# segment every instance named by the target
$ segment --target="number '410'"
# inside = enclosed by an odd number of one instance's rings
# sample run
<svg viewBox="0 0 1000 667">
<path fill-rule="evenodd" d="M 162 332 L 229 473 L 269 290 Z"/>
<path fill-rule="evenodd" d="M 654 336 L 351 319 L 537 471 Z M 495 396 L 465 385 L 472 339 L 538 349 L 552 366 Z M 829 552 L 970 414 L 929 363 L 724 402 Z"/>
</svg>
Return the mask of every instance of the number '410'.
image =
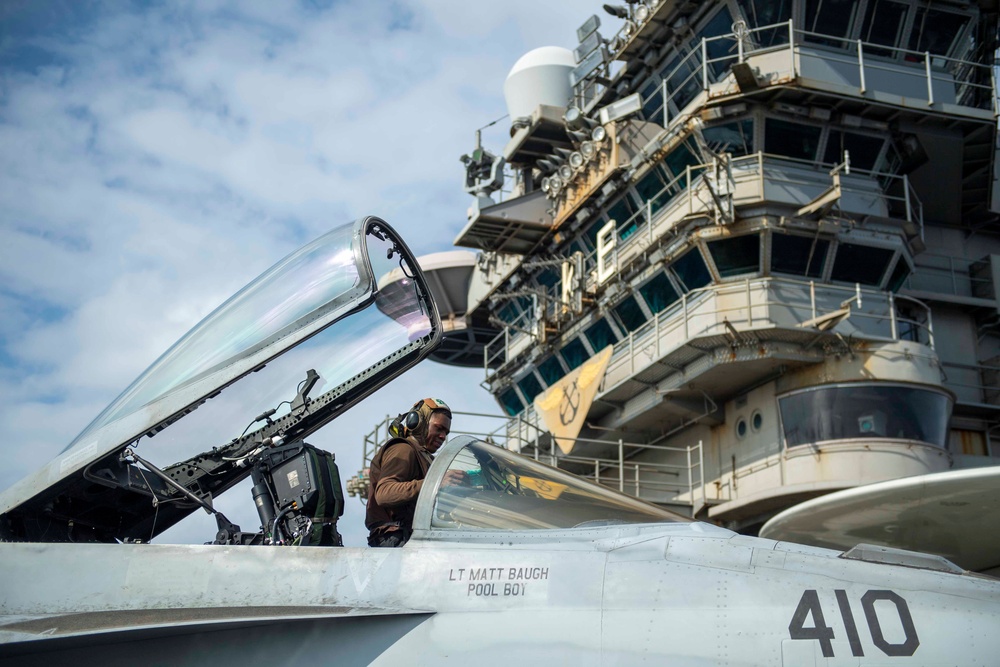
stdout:
<svg viewBox="0 0 1000 667">
<path fill-rule="evenodd" d="M 891 590 L 869 590 L 861 598 L 861 604 L 872 641 L 886 656 L 912 656 L 919 645 L 919 640 L 906 600 Z M 835 637 L 833 628 L 826 624 L 816 590 L 805 590 L 789 624 L 790 639 L 819 640 L 823 657 L 834 657 L 832 641 Z M 853 657 L 864 657 L 863 648 L 849 599 L 845 590 L 834 590 Z M 901 643 L 890 643 L 884 636 L 878 612 L 874 604 L 879 601 L 886 601 L 894 607 L 905 638 Z M 812 627 L 806 627 L 805 622 L 811 614 Z"/>
</svg>

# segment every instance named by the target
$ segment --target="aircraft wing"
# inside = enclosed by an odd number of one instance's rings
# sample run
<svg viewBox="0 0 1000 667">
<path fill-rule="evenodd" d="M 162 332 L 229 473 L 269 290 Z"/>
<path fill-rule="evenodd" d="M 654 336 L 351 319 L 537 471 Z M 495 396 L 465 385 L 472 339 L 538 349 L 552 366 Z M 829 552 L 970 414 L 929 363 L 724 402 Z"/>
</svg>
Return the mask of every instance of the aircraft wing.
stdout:
<svg viewBox="0 0 1000 667">
<path fill-rule="evenodd" d="M 876 544 L 941 555 L 968 570 L 995 574 L 1000 573 L 1000 468 L 995 466 L 917 476 L 862 486 L 833 493 L 799 504 L 775 516 L 763 526 L 759 536 L 847 551 L 859 543 Z"/>
</svg>

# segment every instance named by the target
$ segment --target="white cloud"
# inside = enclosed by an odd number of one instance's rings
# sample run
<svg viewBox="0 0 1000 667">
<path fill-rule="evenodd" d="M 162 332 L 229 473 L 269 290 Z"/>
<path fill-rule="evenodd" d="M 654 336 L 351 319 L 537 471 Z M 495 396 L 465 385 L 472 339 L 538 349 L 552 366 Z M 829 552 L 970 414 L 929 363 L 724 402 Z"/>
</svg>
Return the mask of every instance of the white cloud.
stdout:
<svg viewBox="0 0 1000 667">
<path fill-rule="evenodd" d="M 469 199 L 461 190 L 462 172 L 458 157 L 472 148 L 475 129 L 505 114 L 501 85 L 509 68 L 526 50 L 553 43 L 573 47 L 574 29 L 594 10 L 573 2 L 454 3 L 435 0 L 375 4 L 353 0 L 319 11 L 267 3 L 200 2 L 130 11 L 116 6 L 94 15 L 7 11 L 7 39 L 0 50 L 0 243 L 6 260 L 0 264 L 0 418 L 9 464 L 0 475 L 0 490 L 56 455 L 89 420 L 172 342 L 222 300 L 283 255 L 334 226 L 369 212 L 386 217 L 418 253 L 446 250 L 464 222 Z M 482 373 L 426 363 L 328 428 L 319 444 L 337 453 L 345 479 L 360 468 L 361 436 L 387 413 L 396 413 L 423 394 L 439 394 L 461 410 L 499 412 L 491 398 L 477 386 Z M 182 538 L 200 542 L 209 536 L 179 529 Z M 48 53 L 39 65 L 24 54 Z M 505 138 L 504 122 L 488 136 Z M 347 519 L 357 532 L 357 507 Z"/>
</svg>

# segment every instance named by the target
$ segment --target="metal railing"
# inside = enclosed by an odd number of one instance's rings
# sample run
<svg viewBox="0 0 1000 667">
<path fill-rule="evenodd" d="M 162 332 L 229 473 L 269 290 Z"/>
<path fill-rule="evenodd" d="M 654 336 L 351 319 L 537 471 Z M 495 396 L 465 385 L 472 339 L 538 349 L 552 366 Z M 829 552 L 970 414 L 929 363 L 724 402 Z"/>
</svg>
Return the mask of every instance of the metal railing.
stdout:
<svg viewBox="0 0 1000 667">
<path fill-rule="evenodd" d="M 692 506 L 694 511 L 711 501 L 729 498 L 707 497 L 703 446 L 701 441 L 689 447 L 664 446 L 653 443 L 628 442 L 623 439 L 601 440 L 578 438 L 569 439 L 575 448 L 582 444 L 599 445 L 606 449 L 610 456 L 586 456 L 561 454 L 549 432 L 520 415 L 510 418 L 505 416 L 461 411 L 455 411 L 451 436 L 468 435 L 528 455 L 537 460 L 557 468 L 570 469 L 580 477 L 633 496 L 660 503 L 677 503 Z M 363 437 L 363 465 L 365 476 L 377 449 L 389 439 L 388 428 L 393 418 L 388 415 Z M 463 417 L 479 420 L 501 420 L 501 424 L 493 430 L 478 430 L 463 427 Z M 638 461 L 634 457 L 644 452 L 660 452 L 677 460 L 673 463 Z M 534 437 L 524 438 L 524 430 L 534 431 Z"/>
<path fill-rule="evenodd" d="M 863 95 L 874 90 L 872 79 L 884 74 L 876 84 L 880 91 L 923 102 L 930 106 L 943 102 L 964 107 L 997 111 L 997 90 L 994 71 L 991 65 L 951 58 L 926 51 L 916 51 L 796 29 L 790 21 L 748 30 L 745 36 L 735 33 L 706 38 L 663 77 L 662 91 L 666 103 L 663 110 L 665 127 L 669 127 L 671 102 L 677 115 L 702 92 L 709 92 L 713 84 L 726 80 L 730 86 L 717 92 L 721 94 L 736 92 L 736 83 L 727 79 L 729 66 L 757 59 L 757 55 L 772 54 L 775 63 L 785 63 L 782 69 L 760 72 L 761 77 L 779 80 L 796 79 L 803 74 L 803 58 L 813 58 L 832 66 L 845 65 L 839 71 L 846 75 L 858 94 Z M 787 40 L 778 45 L 754 46 L 752 38 L 782 29 L 787 30 Z M 709 57 L 717 43 L 727 55 Z M 907 86 L 908 79 L 917 79 L 921 86 Z M 781 51 L 787 51 L 788 58 L 780 57 Z"/>
</svg>

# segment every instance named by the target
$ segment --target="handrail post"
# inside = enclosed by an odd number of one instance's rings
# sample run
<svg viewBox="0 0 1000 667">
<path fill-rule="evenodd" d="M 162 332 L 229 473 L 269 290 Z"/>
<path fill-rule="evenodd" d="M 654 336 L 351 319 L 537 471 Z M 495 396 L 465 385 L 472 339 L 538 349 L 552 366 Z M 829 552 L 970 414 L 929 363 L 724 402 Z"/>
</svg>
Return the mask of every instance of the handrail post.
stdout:
<svg viewBox="0 0 1000 667">
<path fill-rule="evenodd" d="M 623 439 L 619 438 L 618 443 L 619 480 L 619 491 L 624 493 L 624 458 Z"/>
<path fill-rule="evenodd" d="M 600 464 L 599 459 L 595 458 L 594 461 L 594 474 L 595 484 L 600 484 Z"/>
<path fill-rule="evenodd" d="M 684 333 L 685 343 L 689 337 L 688 310 L 687 312 L 687 293 L 685 292 L 682 296 L 682 305 L 684 328 Z"/>
<path fill-rule="evenodd" d="M 688 493 L 692 506 L 692 511 L 694 506 L 693 483 L 692 467 L 691 450 L 690 446 L 686 448 L 688 481 Z"/>
<path fill-rule="evenodd" d="M 702 38 L 701 46 L 702 68 L 702 83 L 703 91 L 708 91 L 708 61 L 707 42 L 707 38 Z"/>
<path fill-rule="evenodd" d="M 933 83 L 931 67 L 931 60 L 929 51 L 925 51 L 925 69 L 927 78 L 928 94 L 928 106 L 933 106 L 934 102 L 933 89 Z"/>
<path fill-rule="evenodd" d="M 646 202 L 646 221 L 648 233 L 647 237 L 649 245 L 651 245 L 653 241 L 652 218 L 652 212 L 651 208 L 652 204 L 652 199 L 648 199 Z"/>
<path fill-rule="evenodd" d="M 895 310 L 894 293 L 890 290 L 889 295 L 890 321 L 891 329 L 891 338 L 894 340 L 898 340 L 898 330 Z M 901 256 L 897 261 L 904 261 Z"/>
<path fill-rule="evenodd" d="M 907 222 L 912 222 L 912 213 L 910 193 L 910 188 L 907 174 L 903 174 L 904 186 L 904 198 L 906 218 Z"/>
<path fill-rule="evenodd" d="M 663 127 L 667 129 L 669 122 L 668 90 L 667 83 L 668 85 L 667 78 L 664 78 L 662 84 L 663 115 Z"/>
<path fill-rule="evenodd" d="M 748 327 L 753 327 L 752 309 L 752 305 L 750 284 L 750 280 L 748 277 L 745 281 L 745 287 L 747 302 L 747 313 Z"/>
<path fill-rule="evenodd" d="M 764 169 L 763 150 L 757 151 L 758 169 L 759 197 L 762 201 L 765 197 L 765 186 Z"/>
<path fill-rule="evenodd" d="M 816 302 L 815 281 L 810 279 L 810 290 L 811 312 L 811 319 L 815 320 L 817 316 Z"/>
<path fill-rule="evenodd" d="M 689 207 L 689 214 L 693 214 L 693 197 L 691 181 L 691 168 L 688 164 L 685 169 L 686 169 L 686 189 Z"/>
<path fill-rule="evenodd" d="M 929 308 L 927 311 L 927 319 L 928 341 L 929 346 L 931 349 L 935 349 L 935 346 L 933 330 L 932 313 Z"/>
<path fill-rule="evenodd" d="M 699 472 L 703 505 L 707 504 L 705 489 L 705 477 L 704 462 L 703 441 L 699 440 L 698 446 L 699 458 Z"/>
<path fill-rule="evenodd" d="M 861 39 L 857 40 L 858 52 L 858 56 L 860 79 L 860 93 L 863 94 L 866 92 L 866 84 L 864 64 L 863 53 L 863 43 Z"/>
<path fill-rule="evenodd" d="M 788 23 L 789 41 L 790 67 L 792 78 L 797 78 L 795 55 L 795 47 L 794 28 L 793 19 L 789 19 Z"/>
</svg>

